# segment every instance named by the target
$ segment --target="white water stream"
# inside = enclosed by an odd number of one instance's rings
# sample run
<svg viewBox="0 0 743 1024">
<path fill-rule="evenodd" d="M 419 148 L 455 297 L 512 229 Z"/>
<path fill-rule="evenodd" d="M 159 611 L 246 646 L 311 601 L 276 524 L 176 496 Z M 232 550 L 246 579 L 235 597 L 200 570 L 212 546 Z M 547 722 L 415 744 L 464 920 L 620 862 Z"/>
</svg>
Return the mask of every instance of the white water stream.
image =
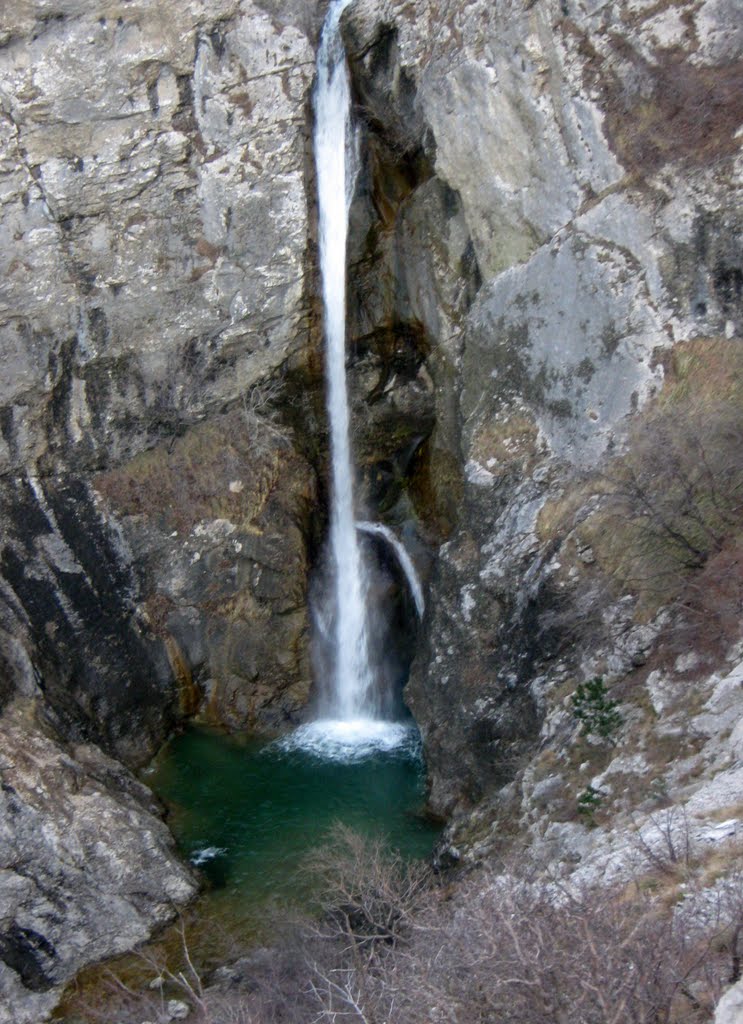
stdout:
<svg viewBox="0 0 743 1024">
<path fill-rule="evenodd" d="M 348 214 L 356 174 L 348 72 L 339 28 L 340 16 L 350 0 L 332 0 L 325 22 L 318 57 L 318 76 L 315 100 L 315 155 L 318 181 L 320 256 L 325 322 L 327 401 L 331 432 L 332 478 L 330 544 L 334 568 L 335 666 L 329 713 L 342 720 L 373 716 L 373 680 L 369 664 L 366 613 L 367 580 L 355 527 L 352 460 L 350 447 L 349 412 L 345 366 L 346 315 L 346 250 Z"/>
<path fill-rule="evenodd" d="M 368 534 L 382 537 L 391 547 L 406 578 L 407 583 L 415 603 L 418 616 L 421 620 L 425 610 L 423 591 L 412 560 L 406 548 L 391 529 L 384 524 L 361 521 L 356 523 L 357 529 Z"/>
<path fill-rule="evenodd" d="M 324 757 L 349 759 L 371 750 L 392 749 L 407 741 L 409 726 L 380 720 L 381 701 L 370 662 L 367 613 L 368 579 L 356 527 L 383 536 L 393 547 L 411 584 L 417 607 L 422 615 L 422 594 L 410 558 L 388 528 L 355 521 L 353 465 L 350 438 L 350 418 L 346 376 L 346 250 L 349 210 L 357 172 L 356 141 L 352 122 L 349 78 L 340 30 L 340 16 L 350 0 L 331 0 L 323 31 L 318 56 L 315 101 L 315 155 L 318 187 L 320 263 L 324 312 L 327 394 L 332 460 L 330 542 L 333 588 L 331 613 L 326 618 L 334 654 L 332 677 L 320 710 L 323 717 L 296 731 L 283 744 L 311 748 Z"/>
</svg>

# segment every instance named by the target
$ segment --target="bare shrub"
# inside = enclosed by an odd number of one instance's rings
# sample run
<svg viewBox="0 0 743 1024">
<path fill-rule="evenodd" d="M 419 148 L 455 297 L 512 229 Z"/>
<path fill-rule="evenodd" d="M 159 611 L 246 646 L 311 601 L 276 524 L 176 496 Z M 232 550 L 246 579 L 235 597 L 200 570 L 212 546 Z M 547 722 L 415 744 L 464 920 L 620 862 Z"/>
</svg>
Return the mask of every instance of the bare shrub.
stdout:
<svg viewBox="0 0 743 1024">
<path fill-rule="evenodd" d="M 295 923 L 276 949 L 255 951 L 205 985 L 187 949 L 182 969 L 166 970 L 154 963 L 163 987 L 135 1006 L 136 991 L 125 985 L 119 986 L 129 1001 L 127 1014 L 117 1013 L 116 1020 L 161 1020 L 163 1000 L 178 992 L 193 1009 L 190 1019 L 200 1024 L 522 1024 L 699 1024 L 708 1021 L 724 984 L 739 977 L 743 950 L 743 894 L 739 877 L 725 876 L 706 889 L 689 887 L 684 898 L 670 909 L 649 893 L 580 888 L 518 874 L 516 868 L 475 872 L 449 886 L 433 885 L 427 867 L 407 863 L 378 840 L 369 840 L 339 826 L 330 845 L 312 856 L 312 869 L 321 884 L 323 914 L 319 921 Z M 658 820 L 664 855 L 673 865 L 686 857 L 670 821 Z"/>
<path fill-rule="evenodd" d="M 743 536 L 730 537 L 721 550 L 710 557 L 702 570 L 686 579 L 681 596 L 683 613 L 680 624 L 669 639 L 671 648 L 678 651 L 692 649 L 702 652 L 708 651 L 721 657 L 740 636 L 740 622 L 743 618 Z"/>
<path fill-rule="evenodd" d="M 719 372 L 715 387 L 704 388 L 704 370 L 697 367 L 695 376 L 671 381 L 663 395 L 632 424 L 625 453 L 610 460 L 602 474 L 591 479 L 594 502 L 577 527 L 578 543 L 591 546 L 599 569 L 597 587 L 605 581 L 613 598 L 632 592 L 637 599 L 634 611 L 635 622 L 651 622 L 662 607 L 674 607 L 659 637 L 671 658 L 692 647 L 712 661 L 719 660 L 738 638 L 743 607 L 743 465 L 743 415 L 741 411 L 740 375 L 741 355 Z M 610 603 L 603 595 L 597 604 Z"/>
<path fill-rule="evenodd" d="M 712 554 L 721 551 L 730 532 L 740 527 L 743 496 L 743 467 L 739 458 L 743 443 L 743 418 L 735 403 L 722 402 L 700 410 L 663 410 L 636 428 L 632 435 L 630 454 L 616 464 L 610 478 L 616 513 L 638 526 L 638 541 L 645 550 L 664 551 L 671 570 L 699 569 Z"/>
<path fill-rule="evenodd" d="M 451 916 L 436 908 L 430 911 L 428 929 L 417 935 L 402 976 L 381 979 L 377 988 L 396 998 L 397 1020 L 418 1024 L 431 1020 L 509 1024 L 665 1024 L 706 1020 L 717 994 L 721 965 L 713 944 L 725 926 L 721 919 L 700 923 L 680 910 L 670 914 L 652 902 L 640 899 L 629 901 L 615 893 L 557 890 L 552 885 L 521 882 L 501 877 L 475 883 Z"/>
<path fill-rule="evenodd" d="M 79 1002 L 89 1021 L 109 1022 L 113 1013 L 120 1022 L 160 1021 L 169 1019 L 167 1007 L 169 1000 L 185 1001 L 191 1011 L 190 1019 L 201 1024 L 222 1024 L 221 1019 L 214 1016 L 206 996 L 201 967 L 195 965 L 185 923 L 182 917 L 174 928 L 178 938 L 179 949 L 176 966 L 170 967 L 162 949 L 156 945 L 135 954 L 127 970 L 104 969 L 101 982 L 92 993 Z M 252 1024 L 247 1018 L 244 1024 Z"/>
<path fill-rule="evenodd" d="M 242 395 L 243 414 L 245 425 L 251 440 L 251 446 L 255 454 L 266 454 L 278 446 L 284 447 L 291 443 L 291 434 L 290 429 L 278 422 L 277 409 L 281 402 L 285 400 L 285 382 L 279 378 L 259 381 L 248 388 Z"/>
<path fill-rule="evenodd" d="M 313 876 L 317 889 L 317 900 L 322 913 L 319 929 L 322 934 L 340 938 L 357 947 L 369 947 L 380 943 L 395 945 L 410 928 L 432 879 L 431 869 L 424 862 L 408 860 L 397 851 L 390 848 L 383 837 L 366 837 L 341 824 L 337 824 L 332 831 L 329 843 L 314 852 L 308 860 L 307 869 Z"/>
<path fill-rule="evenodd" d="M 427 887 L 416 893 L 412 912 L 401 912 L 403 941 L 366 943 L 367 925 L 361 930 L 361 942 L 347 919 L 335 917 L 336 935 L 347 939 L 335 946 L 334 958 L 313 962 L 312 993 L 318 1004 L 317 1021 L 410 1024 L 656 1024 L 694 1024 L 708 1019 L 723 983 L 739 969 L 743 914 L 731 894 L 705 902 L 689 898 L 671 908 L 639 889 L 631 899 L 626 892 L 579 889 L 517 876 L 512 870 L 500 874 L 479 873 L 457 883 L 454 900 L 445 888 Z M 647 840 L 648 855 L 669 870 L 679 870 L 691 859 L 683 821 L 657 819 L 658 842 Z M 345 904 L 349 889 L 356 906 L 359 886 L 344 877 L 336 903 Z M 374 869 L 384 871 L 383 858 Z"/>
<path fill-rule="evenodd" d="M 690 874 L 693 858 L 692 844 L 688 818 L 684 807 L 672 806 L 654 814 L 649 814 L 647 826 L 637 828 L 631 836 L 647 868 L 676 879 L 686 878 Z"/>
</svg>

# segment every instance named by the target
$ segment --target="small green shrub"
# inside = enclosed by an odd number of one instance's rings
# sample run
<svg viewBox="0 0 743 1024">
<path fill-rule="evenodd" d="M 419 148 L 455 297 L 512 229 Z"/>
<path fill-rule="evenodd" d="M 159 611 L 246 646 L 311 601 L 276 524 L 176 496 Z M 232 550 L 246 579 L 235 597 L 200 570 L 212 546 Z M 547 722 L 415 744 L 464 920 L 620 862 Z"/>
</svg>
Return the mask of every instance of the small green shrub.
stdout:
<svg viewBox="0 0 743 1024">
<path fill-rule="evenodd" d="M 618 702 L 610 698 L 602 677 L 598 676 L 578 686 L 571 698 L 573 718 L 582 723 L 582 735 L 594 735 L 613 742 L 613 736 L 621 725 L 623 720 L 618 708 Z"/>
<path fill-rule="evenodd" d="M 590 826 L 595 824 L 594 818 L 595 814 L 601 804 L 603 795 L 601 791 L 589 784 L 583 792 L 577 797 L 577 808 L 578 814 L 582 816 Z"/>
</svg>

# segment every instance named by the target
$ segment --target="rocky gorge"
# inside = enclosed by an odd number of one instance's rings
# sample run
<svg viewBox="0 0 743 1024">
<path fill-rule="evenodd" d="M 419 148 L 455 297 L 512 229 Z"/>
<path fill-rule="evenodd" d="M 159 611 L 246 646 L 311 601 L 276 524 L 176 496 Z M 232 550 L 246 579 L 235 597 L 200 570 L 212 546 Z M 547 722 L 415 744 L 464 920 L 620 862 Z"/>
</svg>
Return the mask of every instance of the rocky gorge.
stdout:
<svg viewBox="0 0 743 1024">
<path fill-rule="evenodd" d="M 366 507 L 403 537 L 428 585 L 424 626 L 405 634 L 401 659 L 413 660 L 405 696 L 423 734 L 432 810 L 448 822 L 439 865 L 479 865 L 517 847 L 540 869 L 602 885 L 630 875 L 638 841 L 652 850 L 680 825 L 711 888 L 732 876 L 743 833 L 743 693 L 740 668 L 743 309 L 743 11 L 738 0 L 467 0 L 352 0 L 342 22 L 360 131 L 361 166 L 350 213 L 348 333 L 354 440 Z M 311 696 L 308 590 L 321 553 L 327 512 L 327 470 L 310 99 L 323 6 L 307 0 L 19 0 L 0 11 L 1 407 L 0 697 L 2 742 L 0 1020 L 35 1023 L 54 1008 L 64 984 L 85 964 L 136 945 L 195 892 L 149 794 L 133 776 L 177 725 L 195 715 L 227 728 L 280 732 L 301 719 Z M 607 743 L 579 729 L 574 713 L 578 685 L 598 678 L 622 713 Z"/>
</svg>

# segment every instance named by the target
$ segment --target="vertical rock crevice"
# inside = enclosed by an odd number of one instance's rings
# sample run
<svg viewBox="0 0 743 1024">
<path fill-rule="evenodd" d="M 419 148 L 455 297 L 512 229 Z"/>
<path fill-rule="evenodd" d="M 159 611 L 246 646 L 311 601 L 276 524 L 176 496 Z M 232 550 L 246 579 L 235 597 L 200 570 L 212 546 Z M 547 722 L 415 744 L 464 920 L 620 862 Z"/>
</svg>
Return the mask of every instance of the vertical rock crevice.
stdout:
<svg viewBox="0 0 743 1024">
<path fill-rule="evenodd" d="M 350 214 L 348 287 L 349 383 L 354 443 L 365 515 L 391 526 L 404 542 L 425 581 L 435 570 L 434 552 L 455 526 L 462 489 L 461 424 L 456 394 L 460 369 L 462 325 L 482 281 L 459 195 L 435 174 L 435 138 L 421 115 L 414 78 L 401 60 L 397 28 L 384 22 L 367 24 L 354 4 L 343 20 L 360 140 L 361 164 Z M 378 540 L 365 539 L 371 555 L 392 587 L 386 598 L 392 628 L 384 641 L 394 652 L 396 678 L 405 683 L 413 659 L 422 642 L 422 633 L 398 568 L 381 548 Z"/>
<path fill-rule="evenodd" d="M 482 281 L 458 194 L 435 174 L 435 138 L 421 115 L 414 78 L 401 61 L 396 27 L 382 22 L 367 25 L 353 7 L 344 24 L 362 143 L 362 163 L 351 213 L 348 320 L 351 349 L 351 389 L 355 415 L 354 432 L 368 501 L 373 511 L 399 529 L 418 535 L 427 546 L 441 542 L 453 528 L 460 485 L 459 420 L 453 386 L 458 376 L 462 323 Z"/>
</svg>

